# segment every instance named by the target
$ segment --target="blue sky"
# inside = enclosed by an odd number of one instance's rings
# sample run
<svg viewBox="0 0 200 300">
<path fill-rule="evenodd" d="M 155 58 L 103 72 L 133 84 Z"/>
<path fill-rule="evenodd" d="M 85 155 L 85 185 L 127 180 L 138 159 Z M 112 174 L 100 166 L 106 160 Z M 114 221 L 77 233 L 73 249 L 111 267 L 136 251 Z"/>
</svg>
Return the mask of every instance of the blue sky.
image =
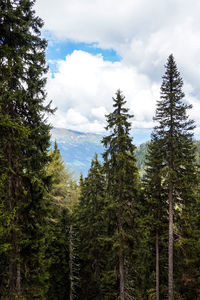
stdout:
<svg viewBox="0 0 200 300">
<path fill-rule="evenodd" d="M 71 54 L 76 50 L 81 50 L 89 53 L 93 55 L 97 55 L 97 54 L 101 53 L 104 59 L 104 60 L 113 61 L 111 62 L 120 61 L 121 57 L 117 54 L 115 50 L 111 49 L 103 49 L 98 47 L 97 44 L 93 43 L 87 44 L 89 43 L 83 43 L 66 40 L 67 41 L 62 41 L 50 42 L 48 46 L 46 54 L 47 58 L 47 60 L 57 60 L 61 59 L 64 60 L 66 56 Z"/>
<path fill-rule="evenodd" d="M 200 120 L 199 116 L 200 106 L 199 96 L 200 92 L 199 84 L 200 72 L 200 27 L 199 20 L 200 2 L 196 0 L 170 0 L 166 1 L 152 0 L 151 3 L 147 0 L 88 0 L 36 0 L 36 12 L 44 21 L 44 28 L 42 34 L 48 39 L 47 60 L 50 67 L 47 84 L 48 101 L 53 99 L 53 104 L 57 109 L 55 115 L 49 119 L 53 126 L 88 132 L 103 133 L 105 125 L 105 115 L 112 110 L 112 98 L 115 94 L 116 90 L 120 88 L 126 97 L 127 105 L 134 117 L 132 121 L 133 133 L 141 142 L 149 137 L 149 133 L 154 125 L 152 119 L 155 112 L 156 102 L 159 98 L 159 91 L 165 64 L 168 56 L 173 53 L 184 82 L 185 101 L 194 106 L 190 113 L 191 118 L 195 120 L 197 127 L 195 131 L 196 137 L 199 137 L 200 129 Z"/>
<path fill-rule="evenodd" d="M 75 50 L 81 50 L 85 52 L 89 53 L 93 55 L 101 54 L 104 60 L 113 62 L 120 61 L 121 57 L 117 54 L 115 50 L 111 49 L 105 49 L 99 48 L 97 44 L 95 43 L 73 42 L 75 41 L 69 40 L 62 41 L 56 40 L 58 41 L 52 41 L 50 40 L 46 53 L 48 64 L 52 73 L 53 74 L 57 72 L 58 70 L 57 61 L 60 60 L 65 60 L 65 59 L 67 55 L 71 55 Z M 47 34 L 46 33 L 47 39 L 49 38 L 50 39 Z M 43 35 L 44 35 L 45 38 L 45 32 Z"/>
</svg>

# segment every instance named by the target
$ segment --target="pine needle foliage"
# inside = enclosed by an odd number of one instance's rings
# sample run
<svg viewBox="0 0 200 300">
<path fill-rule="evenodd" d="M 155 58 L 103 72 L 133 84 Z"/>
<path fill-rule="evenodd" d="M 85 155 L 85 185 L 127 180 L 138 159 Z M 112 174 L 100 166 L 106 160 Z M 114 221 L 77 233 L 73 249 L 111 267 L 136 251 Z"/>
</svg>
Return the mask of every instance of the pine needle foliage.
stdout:
<svg viewBox="0 0 200 300">
<path fill-rule="evenodd" d="M 80 274 L 80 285 L 78 299 L 103 299 L 101 284 L 102 279 L 105 266 L 105 257 L 103 237 L 105 237 L 106 223 L 103 217 L 103 212 L 105 204 L 105 177 L 102 166 L 98 160 L 97 154 L 93 159 L 88 174 L 88 175 L 84 180 L 81 176 L 80 185 L 80 196 L 79 203 L 74 213 L 74 218 L 75 226 L 77 229 L 77 235 L 79 243 Z"/>
<path fill-rule="evenodd" d="M 118 260 L 118 269 L 117 274 L 119 282 L 119 299 L 123 300 L 128 292 L 126 289 L 126 278 L 125 274 L 128 274 L 125 264 L 126 259 L 132 251 L 130 245 L 132 245 L 134 212 L 135 205 L 138 200 L 138 170 L 136 166 L 135 151 L 135 147 L 132 143 L 132 139 L 130 135 L 131 124 L 129 120 L 133 116 L 128 113 L 128 109 L 125 107 L 126 101 L 120 90 L 118 90 L 114 99 L 113 97 L 113 112 L 106 116 L 107 118 L 107 127 L 108 135 L 103 138 L 102 142 L 105 148 L 105 152 L 103 153 L 105 174 L 106 173 L 108 206 L 109 210 L 112 211 L 112 225 L 113 231 L 109 233 L 112 237 L 112 247 Z"/>
<path fill-rule="evenodd" d="M 44 199 L 45 191 L 49 183 L 49 179 L 45 172 L 45 166 L 49 160 L 48 153 L 50 134 L 50 127 L 45 120 L 45 114 L 53 112 L 49 106 L 44 105 L 46 95 L 45 88 L 47 68 L 45 58 L 46 41 L 39 36 L 43 23 L 41 19 L 36 16 L 33 7 L 35 1 L 29 0 L 1 0 L 0 5 L 0 130 L 0 177 L 3 181 L 4 188 L 0 198 L 2 210 L 10 217 L 9 225 L 4 227 L 4 242 L 9 244 L 4 271 L 1 275 L 1 296 L 10 298 L 21 297 L 33 298 L 38 297 L 43 298 L 47 287 L 46 283 L 48 276 L 44 260 L 45 246 L 45 219 L 48 209 L 48 202 Z"/>
<path fill-rule="evenodd" d="M 194 121 L 190 120 L 186 111 L 192 107 L 183 100 L 185 95 L 182 90 L 183 85 L 183 81 L 177 68 L 173 55 L 171 54 L 167 60 L 166 69 L 161 87 L 160 99 L 157 103 L 156 115 L 154 119 L 157 123 L 154 129 L 152 144 L 155 147 L 160 146 L 157 150 L 157 154 L 152 152 L 153 146 L 150 147 L 149 154 L 150 168 L 147 172 L 151 182 L 151 186 L 154 190 L 153 194 L 158 193 L 157 200 L 160 199 L 160 206 L 163 200 L 163 195 L 167 193 L 165 201 L 168 205 L 169 230 L 168 271 L 168 300 L 173 299 L 174 289 L 173 271 L 174 241 L 176 242 L 177 238 L 174 234 L 175 229 L 178 223 L 176 222 L 189 210 L 194 199 L 194 190 L 197 183 L 197 178 L 195 156 L 195 149 L 192 137 L 193 137 Z M 160 189 L 157 185 L 157 190 L 153 185 L 155 180 L 159 180 Z M 157 213 L 160 211 L 157 208 Z M 162 190 L 166 192 L 163 194 Z"/>
</svg>

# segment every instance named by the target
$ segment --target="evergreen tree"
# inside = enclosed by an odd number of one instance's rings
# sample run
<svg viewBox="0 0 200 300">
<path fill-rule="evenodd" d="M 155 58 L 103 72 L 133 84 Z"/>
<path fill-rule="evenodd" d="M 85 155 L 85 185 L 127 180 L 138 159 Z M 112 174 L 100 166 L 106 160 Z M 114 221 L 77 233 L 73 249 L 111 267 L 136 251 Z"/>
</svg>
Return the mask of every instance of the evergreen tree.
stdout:
<svg viewBox="0 0 200 300">
<path fill-rule="evenodd" d="M 79 203 L 75 212 L 75 223 L 78 233 L 77 232 L 80 247 L 79 251 L 80 267 L 80 286 L 79 299 L 104 299 L 101 283 L 104 269 L 105 267 L 105 252 L 103 240 L 106 228 L 106 223 L 103 217 L 103 212 L 105 204 L 105 176 L 101 165 L 96 154 L 93 160 L 92 160 L 88 175 L 85 179 L 81 178 L 81 182 L 80 186 L 81 190 Z"/>
<path fill-rule="evenodd" d="M 154 119 L 158 124 L 154 129 L 154 134 L 159 141 L 160 149 L 162 153 L 162 169 L 164 182 L 162 183 L 167 187 L 169 208 L 169 239 L 168 262 L 168 296 L 169 300 L 173 299 L 174 282 L 173 279 L 173 258 L 174 236 L 174 210 L 178 207 L 182 209 L 187 209 L 192 198 L 194 186 L 196 182 L 195 167 L 195 151 L 192 139 L 194 126 L 194 122 L 188 119 L 186 112 L 192 106 L 183 103 L 184 94 L 182 90 L 183 83 L 174 60 L 173 55 L 170 55 L 166 65 L 166 71 L 163 77 L 163 81 L 161 87 L 161 94 L 160 99 L 157 103 L 156 115 Z"/>
<path fill-rule="evenodd" d="M 51 160 L 47 168 L 47 175 L 51 177 L 51 188 L 47 196 L 51 198 L 51 204 L 52 202 L 56 208 L 57 205 L 58 210 L 61 209 L 62 211 L 62 207 L 69 209 L 70 213 L 71 212 L 76 203 L 77 205 L 77 200 L 79 196 L 78 186 L 75 179 L 72 177 L 74 176 L 73 171 L 71 171 L 66 167 L 65 163 L 64 163 L 56 142 L 55 142 L 54 146 L 54 150 L 50 149 L 50 151 L 49 155 Z"/>
<path fill-rule="evenodd" d="M 49 153 L 51 160 L 47 168 L 47 173 L 51 180 L 51 186 L 46 197 L 50 199 L 50 209 L 47 235 L 48 239 L 48 247 L 46 253 L 46 261 L 49 261 L 49 287 L 47 295 L 48 299 L 69 299 L 70 283 L 70 271 L 69 267 L 70 253 L 69 249 L 71 240 L 70 236 L 71 218 L 72 208 L 78 200 L 78 188 L 76 183 L 73 179 L 72 175 L 66 168 L 56 142 L 54 145 L 54 150 Z"/>
<path fill-rule="evenodd" d="M 155 241 L 154 244 L 153 249 L 155 249 L 155 258 L 156 281 L 156 300 L 160 300 L 159 299 L 161 295 L 161 299 L 165 297 L 166 293 L 165 276 L 165 268 L 160 268 L 160 265 L 165 266 L 167 263 L 165 254 L 167 250 L 166 236 L 167 222 L 167 202 L 166 204 L 167 192 L 163 178 L 162 170 L 164 166 L 163 163 L 163 154 L 161 150 L 161 145 L 162 141 L 158 139 L 156 135 L 152 134 L 151 142 L 148 146 L 148 152 L 146 156 L 146 162 L 145 179 L 144 181 L 147 200 L 147 206 L 149 211 L 147 212 L 149 219 L 148 226 L 150 227 L 151 235 L 151 240 Z M 154 239 L 152 239 L 152 234 L 154 235 Z"/>
<path fill-rule="evenodd" d="M 105 162 L 104 166 L 106 175 L 107 183 L 108 205 L 112 213 L 113 232 L 109 234 L 112 235 L 112 245 L 118 258 L 118 272 L 117 272 L 119 280 L 119 299 L 122 300 L 126 299 L 132 295 L 128 295 L 127 280 L 129 268 L 129 258 L 132 251 L 131 246 L 130 248 L 133 232 L 134 206 L 138 199 L 138 172 L 134 155 L 135 147 L 132 143 L 132 139 L 129 135 L 131 126 L 129 119 L 133 116 L 128 113 L 128 109 L 124 107 L 126 100 L 119 89 L 116 94 L 116 98 L 113 98 L 114 104 L 113 103 L 114 111 L 107 116 L 107 125 L 106 130 L 110 131 L 110 135 L 103 138 L 102 142 L 106 149 L 103 155 Z"/>
<path fill-rule="evenodd" d="M 4 241 L 10 245 L 7 253 L 7 257 L 4 261 L 5 269 L 1 281 L 1 295 L 10 299 L 23 296 L 27 298 L 43 297 L 47 289 L 46 283 L 48 275 L 45 264 L 45 228 L 48 203 L 45 199 L 45 190 L 48 184 L 48 178 L 46 174 L 45 166 L 49 159 L 47 150 L 49 146 L 50 128 L 44 118 L 44 114 L 51 111 L 49 107 L 43 105 L 46 95 L 44 87 L 46 80 L 44 76 L 47 71 L 45 56 L 46 41 L 40 38 L 40 30 L 43 24 L 41 20 L 36 16 L 33 10 L 34 0 L 1 0 L 0 5 L 0 127 L 0 151 L 1 155 L 0 166 L 0 176 L 4 181 L 4 191 L 1 197 L 1 205 L 3 209 L 3 213 L 8 212 L 12 217 L 8 226 L 4 227 Z"/>
</svg>

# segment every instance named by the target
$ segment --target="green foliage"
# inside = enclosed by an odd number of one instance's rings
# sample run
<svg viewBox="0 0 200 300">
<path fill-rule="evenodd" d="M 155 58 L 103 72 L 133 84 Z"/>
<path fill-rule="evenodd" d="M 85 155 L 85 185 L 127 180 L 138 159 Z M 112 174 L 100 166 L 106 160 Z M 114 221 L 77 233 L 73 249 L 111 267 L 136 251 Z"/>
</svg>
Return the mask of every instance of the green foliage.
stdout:
<svg viewBox="0 0 200 300">
<path fill-rule="evenodd" d="M 101 284 L 105 266 L 106 264 L 105 255 L 104 238 L 106 230 L 106 221 L 105 223 L 103 212 L 105 204 L 105 176 L 96 154 L 95 157 L 92 161 L 90 171 L 89 169 L 88 175 L 85 179 L 81 178 L 80 186 L 81 188 L 79 203 L 74 213 L 75 225 L 77 229 L 77 234 L 79 247 L 80 273 L 80 289 L 78 297 L 80 299 L 102 299 L 103 295 Z"/>
<path fill-rule="evenodd" d="M 53 150 L 49 151 L 50 141 L 50 128 L 45 119 L 45 114 L 54 112 L 44 104 L 46 96 L 45 88 L 47 68 L 45 58 L 45 49 L 48 43 L 39 36 L 43 23 L 33 10 L 34 0 L 1 0 L 0 7 L 0 172 L 0 299 L 66 299 L 95 300 L 134 299 L 155 299 L 155 244 L 158 236 L 159 244 L 160 278 L 160 296 L 163 300 L 167 293 L 167 235 L 168 220 L 171 213 L 167 205 L 173 199 L 174 219 L 174 299 L 200 299 L 200 274 L 199 263 L 200 242 L 199 238 L 200 218 L 199 177 L 200 143 L 192 141 L 194 124 L 188 117 L 186 113 L 190 106 L 182 101 L 184 94 L 182 90 L 183 83 L 172 55 L 168 59 L 161 87 L 161 96 L 157 104 L 155 120 L 158 124 L 154 129 L 150 143 L 141 145 L 138 150 L 133 144 L 130 135 L 131 124 L 129 119 L 133 117 L 125 106 L 125 98 L 119 89 L 113 99 L 113 112 L 107 115 L 107 127 L 108 135 L 103 138 L 102 143 L 105 147 L 103 167 L 99 162 L 97 155 L 93 158 L 87 178 L 80 180 L 80 198 L 78 185 L 70 172 L 66 169 L 56 143 Z"/>
<path fill-rule="evenodd" d="M 122 289 L 124 289 L 126 294 L 132 297 L 133 295 L 129 286 L 127 279 L 131 270 L 129 266 L 129 261 L 133 252 L 132 248 L 134 231 L 134 212 L 138 198 L 138 191 L 139 187 L 138 176 L 138 170 L 136 165 L 135 152 L 135 147 L 132 143 L 132 139 L 129 135 L 131 124 L 128 120 L 133 116 L 128 113 L 128 109 L 123 106 L 126 104 L 125 98 L 119 89 L 116 94 L 116 98 L 113 98 L 113 103 L 114 111 L 107 116 L 107 122 L 108 124 L 106 128 L 111 134 L 103 138 L 102 142 L 106 150 L 103 155 L 104 161 L 104 167 L 106 175 L 108 204 L 107 210 L 108 214 L 108 222 L 110 223 L 110 229 L 108 233 L 111 238 L 112 249 L 117 265 L 113 265 L 113 269 L 117 269 L 117 275 L 120 287 L 119 294 L 121 299 Z M 110 214 L 112 214 L 112 218 L 109 218 Z"/>
<path fill-rule="evenodd" d="M 42 21 L 35 14 L 33 10 L 34 1 L 11 1 L 1 0 L 0 5 L 0 21 L 1 25 L 0 36 L 0 109 L 0 164 L 1 192 L 0 204 L 3 217 L 2 242 L 5 251 L 2 264 L 4 270 L 1 274 L 1 296 L 12 298 L 18 297 L 33 298 L 37 297 L 44 298 L 48 274 L 45 262 L 45 253 L 46 243 L 45 239 L 46 219 L 48 208 L 48 202 L 44 197 L 49 181 L 45 171 L 45 166 L 49 159 L 48 152 L 50 133 L 50 127 L 43 118 L 45 113 L 51 112 L 51 108 L 43 105 L 46 95 L 44 87 L 46 82 L 45 75 L 47 71 L 45 56 L 46 41 L 41 39 L 40 32 Z"/>
<path fill-rule="evenodd" d="M 49 280 L 48 282 L 49 286 L 47 294 L 47 299 L 69 299 L 70 283 L 69 256 L 70 254 L 69 245 L 70 247 L 69 234 L 71 223 L 71 215 L 73 207 L 78 200 L 79 193 L 77 184 L 73 178 L 73 176 L 66 168 L 63 162 L 56 141 L 55 143 L 53 152 L 51 149 L 49 154 L 51 159 L 46 172 L 51 179 L 51 187 L 48 192 L 46 197 L 50 199 L 50 211 L 48 219 L 48 231 L 46 232 L 48 239 L 48 246 L 46 252 L 46 261 L 48 261 Z"/>
<path fill-rule="evenodd" d="M 192 107 L 182 101 L 184 94 L 182 91 L 183 82 L 177 69 L 173 56 L 170 54 L 166 66 L 166 70 L 161 87 L 161 99 L 157 102 L 157 106 L 155 120 L 159 123 L 154 129 L 152 136 L 152 140 L 149 146 L 147 168 L 146 172 L 147 192 L 150 202 L 151 211 L 154 225 L 162 241 L 162 237 L 166 230 L 165 226 L 167 213 L 165 204 L 169 204 L 168 216 L 169 214 L 169 221 L 174 214 L 174 225 L 172 230 L 175 230 L 174 239 L 174 264 L 175 292 L 181 296 L 180 285 L 179 281 L 184 272 L 180 265 L 186 269 L 186 265 L 184 261 L 192 249 L 189 245 L 192 241 L 193 237 L 189 234 L 192 223 L 192 212 L 191 208 L 194 204 L 194 193 L 197 182 L 197 170 L 195 158 L 195 147 L 192 138 L 193 136 L 194 122 L 188 118 L 186 111 Z M 187 251 L 181 251 L 179 246 L 187 236 Z M 185 292 L 182 294 L 188 299 L 190 292 Z M 173 234 L 169 233 L 169 243 L 171 238 L 173 244 Z M 161 249 L 160 258 L 164 257 L 162 253 L 162 244 L 160 244 Z M 161 283 L 165 277 L 161 273 Z M 163 244 L 163 249 L 167 249 L 167 245 Z M 169 268 L 172 263 L 169 259 Z M 172 278 L 169 272 L 169 278 Z M 171 293 L 170 287 L 168 292 Z"/>
<path fill-rule="evenodd" d="M 51 191 L 49 194 L 50 197 L 55 206 L 59 209 L 66 208 L 71 211 L 77 202 L 78 196 L 78 187 L 76 182 L 73 177 L 73 172 L 70 172 L 66 167 L 62 159 L 62 157 L 56 143 L 55 143 L 54 147 L 54 151 L 50 150 L 50 153 L 49 153 L 51 161 L 48 165 L 47 171 L 47 175 L 51 177 Z"/>
<path fill-rule="evenodd" d="M 139 171 L 140 176 L 143 177 L 145 176 L 145 171 L 147 164 L 147 160 L 146 155 L 147 157 L 147 152 L 149 144 L 149 142 L 146 142 L 137 147 L 135 153 L 136 161 Z M 196 161 L 199 166 L 200 162 L 200 141 L 198 141 L 194 140 L 194 148 L 196 149 L 195 153 Z"/>
<path fill-rule="evenodd" d="M 146 160 L 146 156 L 149 142 L 145 142 L 147 143 L 142 143 L 141 145 L 137 147 L 135 153 L 136 163 L 139 170 L 140 177 L 143 177 L 145 173 Z"/>
</svg>

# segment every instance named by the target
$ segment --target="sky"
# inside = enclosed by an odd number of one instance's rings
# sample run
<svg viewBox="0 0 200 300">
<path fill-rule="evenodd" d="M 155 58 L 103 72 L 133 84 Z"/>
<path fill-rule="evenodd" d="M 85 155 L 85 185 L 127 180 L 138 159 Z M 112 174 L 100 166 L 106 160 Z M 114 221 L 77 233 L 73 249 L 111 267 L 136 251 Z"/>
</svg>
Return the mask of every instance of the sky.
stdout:
<svg viewBox="0 0 200 300">
<path fill-rule="evenodd" d="M 48 40 L 47 57 L 47 62 L 50 68 L 46 87 L 47 93 L 47 101 L 52 100 L 53 106 L 58 108 L 54 116 L 48 117 L 53 127 L 59 127 L 86 132 L 103 133 L 106 125 L 105 115 L 113 111 L 112 106 L 116 91 L 120 89 L 125 97 L 130 113 L 134 115 L 132 122 L 132 133 L 136 135 L 138 141 L 142 142 L 148 139 L 154 124 L 152 119 L 155 113 L 156 103 L 160 94 L 160 87 L 165 70 L 164 66 L 169 55 L 173 54 L 184 83 L 185 102 L 194 106 L 189 113 L 191 118 L 196 121 L 195 137 L 200 138 L 200 0 L 192 0 L 110 0 L 37 0 L 35 6 L 36 14 L 42 18 L 45 23 L 41 35 Z"/>
</svg>

